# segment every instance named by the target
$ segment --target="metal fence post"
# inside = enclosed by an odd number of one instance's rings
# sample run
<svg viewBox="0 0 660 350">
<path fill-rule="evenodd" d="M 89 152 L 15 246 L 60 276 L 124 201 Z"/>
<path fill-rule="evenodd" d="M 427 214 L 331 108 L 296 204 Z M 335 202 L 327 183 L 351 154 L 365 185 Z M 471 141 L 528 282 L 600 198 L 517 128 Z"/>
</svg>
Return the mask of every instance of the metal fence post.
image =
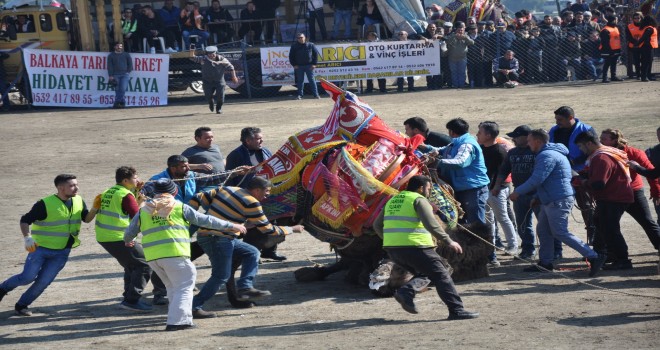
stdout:
<svg viewBox="0 0 660 350">
<path fill-rule="evenodd" d="M 241 41 L 242 57 L 243 55 L 244 72 L 245 82 L 247 91 L 248 99 L 252 99 L 251 91 L 250 76 L 248 64 L 247 59 L 246 47 L 247 45 L 244 39 L 242 39 Z"/>
</svg>

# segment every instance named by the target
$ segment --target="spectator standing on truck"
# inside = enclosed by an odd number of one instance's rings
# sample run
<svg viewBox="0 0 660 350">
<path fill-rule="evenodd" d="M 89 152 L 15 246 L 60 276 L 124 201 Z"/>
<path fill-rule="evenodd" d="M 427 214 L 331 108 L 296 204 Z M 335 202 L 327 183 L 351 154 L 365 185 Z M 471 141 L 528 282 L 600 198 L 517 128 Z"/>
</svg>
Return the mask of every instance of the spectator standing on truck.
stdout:
<svg viewBox="0 0 660 350">
<path fill-rule="evenodd" d="M 109 54 L 107 61 L 107 66 L 110 84 L 114 82 L 115 88 L 115 99 L 113 108 L 125 108 L 125 92 L 128 86 L 129 75 L 133 68 L 130 54 L 124 51 L 122 43 L 116 43 L 114 47 L 114 51 Z"/>
</svg>

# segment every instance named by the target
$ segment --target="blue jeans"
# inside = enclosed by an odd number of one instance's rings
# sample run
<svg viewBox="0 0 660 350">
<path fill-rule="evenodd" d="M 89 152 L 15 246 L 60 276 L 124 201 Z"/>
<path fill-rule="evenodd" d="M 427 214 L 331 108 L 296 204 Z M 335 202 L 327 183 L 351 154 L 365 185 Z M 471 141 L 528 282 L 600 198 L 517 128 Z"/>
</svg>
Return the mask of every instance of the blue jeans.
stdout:
<svg viewBox="0 0 660 350">
<path fill-rule="evenodd" d="M 294 69 L 294 75 L 296 86 L 298 90 L 298 96 L 302 97 L 304 93 L 304 80 L 305 74 L 311 86 L 312 92 L 314 96 L 319 96 L 314 76 L 314 70 L 312 69 L 312 65 L 298 65 L 298 69 Z"/>
<path fill-rule="evenodd" d="M 519 196 L 517 200 L 513 202 L 513 207 L 515 214 L 517 227 L 517 231 L 522 241 L 521 246 L 523 255 L 535 253 L 535 233 L 533 227 L 533 220 L 532 213 L 538 217 L 540 209 L 539 207 L 531 207 L 531 201 L 534 197 L 531 195 L 525 194 Z"/>
<path fill-rule="evenodd" d="M 125 103 L 125 93 L 128 86 L 129 76 L 128 72 L 123 74 L 117 74 L 113 75 L 114 78 L 117 84 L 115 88 L 115 103 Z"/>
<path fill-rule="evenodd" d="M 333 39 L 337 39 L 339 34 L 339 29 L 342 22 L 344 23 L 344 38 L 347 39 L 351 37 L 351 27 L 352 11 L 351 9 L 345 10 L 339 9 L 335 9 L 334 12 L 333 37 Z"/>
<path fill-rule="evenodd" d="M 592 58 L 590 59 L 586 59 L 583 61 L 585 66 L 589 72 L 592 77 L 592 79 L 596 79 L 600 76 L 600 72 L 598 71 L 597 66 L 602 65 L 604 61 L 602 58 Z"/>
<path fill-rule="evenodd" d="M 455 88 L 463 88 L 465 84 L 466 76 L 467 58 L 459 61 L 449 61 L 449 64 L 451 75 L 452 86 Z"/>
<path fill-rule="evenodd" d="M 22 306 L 28 306 L 34 302 L 44 291 L 56 277 L 65 265 L 69 256 L 70 248 L 58 250 L 50 249 L 42 247 L 37 247 L 36 251 L 28 254 L 22 273 L 12 276 L 0 285 L 0 289 L 9 292 L 19 286 L 26 285 L 32 283 L 32 284 L 16 303 Z"/>
<path fill-rule="evenodd" d="M 230 239 L 225 237 L 213 236 L 199 236 L 197 242 L 208 256 L 212 266 L 211 276 L 193 300 L 193 309 L 201 309 L 204 303 L 215 295 L 222 285 L 226 284 L 230 277 L 234 256 L 242 261 L 241 270 L 241 276 L 236 282 L 236 286 L 238 290 L 254 287 L 253 286 L 254 279 L 258 271 L 258 262 L 260 255 L 259 250 L 253 246 L 238 239 Z"/>
<path fill-rule="evenodd" d="M 583 256 L 589 258 L 595 258 L 598 254 L 586 243 L 568 231 L 568 221 L 574 201 L 574 197 L 571 196 L 545 204 L 541 204 L 538 220 L 537 228 L 540 244 L 539 255 L 540 263 L 546 265 L 551 264 L 554 259 L 555 250 L 554 247 L 554 239 L 557 239 L 575 250 Z"/>
<path fill-rule="evenodd" d="M 461 219 L 461 223 L 465 223 L 480 222 L 485 225 L 486 223 L 486 204 L 488 196 L 488 190 L 487 185 L 479 188 L 455 192 L 455 198 L 461 205 L 465 213 L 464 217 Z"/>
<path fill-rule="evenodd" d="M 184 42 L 184 49 L 189 49 L 190 47 L 190 36 L 193 35 L 197 35 L 199 36 L 201 41 L 198 41 L 198 45 L 206 43 L 206 41 L 209 37 L 210 35 L 207 31 L 203 31 L 195 28 L 196 29 L 188 30 L 183 30 L 182 33 L 183 38 Z"/>
</svg>

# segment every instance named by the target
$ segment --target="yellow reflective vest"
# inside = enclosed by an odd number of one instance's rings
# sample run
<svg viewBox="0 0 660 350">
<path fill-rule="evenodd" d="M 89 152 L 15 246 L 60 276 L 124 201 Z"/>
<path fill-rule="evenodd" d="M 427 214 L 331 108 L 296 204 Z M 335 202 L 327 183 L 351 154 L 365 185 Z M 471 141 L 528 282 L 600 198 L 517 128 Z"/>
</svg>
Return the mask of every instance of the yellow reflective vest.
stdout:
<svg viewBox="0 0 660 350">
<path fill-rule="evenodd" d="M 80 245 L 80 241 L 78 237 L 81 225 L 81 217 L 83 209 L 83 201 L 81 197 L 76 195 L 72 199 L 72 205 L 70 210 L 58 196 L 54 194 L 42 199 L 45 204 L 47 215 L 46 220 L 36 221 L 32 224 L 31 231 L 32 237 L 39 246 L 51 249 L 65 249 L 71 235 L 74 239 L 72 249 Z"/>
<path fill-rule="evenodd" d="M 188 229 L 189 224 L 183 216 L 183 204 L 178 201 L 167 219 L 152 215 L 141 209 L 139 213 L 140 229 L 143 236 L 142 240 L 142 244 L 146 261 L 150 261 L 163 258 L 176 257 L 190 257 L 190 243 L 191 241 Z"/>
<path fill-rule="evenodd" d="M 423 196 L 417 192 L 403 191 L 391 198 L 385 205 L 383 237 L 383 247 L 434 247 L 435 245 L 431 234 L 423 225 L 414 208 L 414 201 Z"/>
<path fill-rule="evenodd" d="M 101 206 L 96 216 L 95 228 L 96 234 L 96 238 L 98 242 L 112 242 L 123 241 L 124 232 L 130 223 L 130 219 L 128 215 L 123 212 L 122 206 L 122 202 L 125 196 L 131 194 L 131 191 L 121 185 L 118 184 L 109 188 L 101 194 Z"/>
</svg>

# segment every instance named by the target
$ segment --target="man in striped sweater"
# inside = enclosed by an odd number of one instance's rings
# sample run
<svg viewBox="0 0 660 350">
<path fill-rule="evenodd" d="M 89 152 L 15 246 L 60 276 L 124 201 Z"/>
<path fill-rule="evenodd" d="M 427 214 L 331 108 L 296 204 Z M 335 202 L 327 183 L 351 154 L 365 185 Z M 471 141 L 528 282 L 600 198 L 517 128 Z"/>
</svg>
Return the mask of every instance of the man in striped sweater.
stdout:
<svg viewBox="0 0 660 350">
<path fill-rule="evenodd" d="M 202 309 L 203 304 L 217 293 L 221 286 L 229 280 L 232 270 L 232 260 L 236 257 L 241 263 L 241 277 L 236 281 L 237 295 L 237 300 L 247 302 L 260 299 L 270 295 L 269 291 L 255 289 L 253 285 L 255 277 L 258 271 L 259 250 L 252 245 L 228 235 L 215 235 L 204 229 L 199 229 L 197 241 L 209 258 L 212 266 L 211 276 L 193 300 L 193 318 L 209 318 L 217 316 Z M 254 177 L 248 183 L 245 189 L 237 187 L 221 187 L 208 191 L 198 193 L 189 203 L 194 208 L 204 207 L 208 214 L 238 224 L 244 224 L 263 235 L 272 236 L 283 236 L 296 232 L 303 232 L 303 226 L 284 227 L 272 225 L 264 213 L 260 202 L 269 196 L 272 185 L 267 179 L 260 177 Z"/>
</svg>

